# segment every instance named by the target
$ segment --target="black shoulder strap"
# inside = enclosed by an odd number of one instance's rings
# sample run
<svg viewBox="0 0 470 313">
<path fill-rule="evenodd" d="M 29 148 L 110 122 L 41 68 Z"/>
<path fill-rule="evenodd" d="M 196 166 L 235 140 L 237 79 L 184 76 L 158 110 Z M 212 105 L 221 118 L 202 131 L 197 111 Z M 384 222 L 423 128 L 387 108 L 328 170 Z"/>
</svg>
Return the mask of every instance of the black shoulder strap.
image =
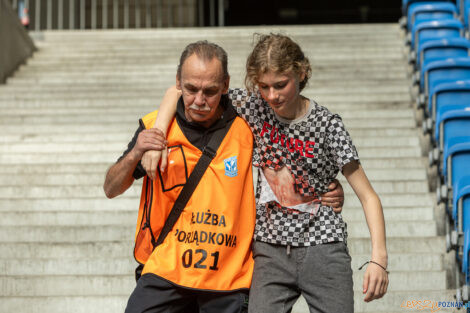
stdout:
<svg viewBox="0 0 470 313">
<path fill-rule="evenodd" d="M 175 202 L 173 207 L 154 246 L 154 248 L 162 243 L 175 224 L 185 207 L 202 177 L 212 160 L 215 156 L 220 145 L 231 126 L 233 122 L 233 120 L 226 125 L 226 126 L 215 131 L 212 136 L 209 142 L 202 151 L 202 154 Z"/>
</svg>

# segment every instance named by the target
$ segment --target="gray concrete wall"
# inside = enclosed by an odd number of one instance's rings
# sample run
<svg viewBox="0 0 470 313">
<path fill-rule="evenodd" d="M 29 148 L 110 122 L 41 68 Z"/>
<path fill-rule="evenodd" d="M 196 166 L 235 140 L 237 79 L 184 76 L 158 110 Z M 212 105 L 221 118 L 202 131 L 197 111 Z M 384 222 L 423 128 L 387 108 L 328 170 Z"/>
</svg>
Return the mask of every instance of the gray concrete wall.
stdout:
<svg viewBox="0 0 470 313">
<path fill-rule="evenodd" d="M 16 14 L 13 10 L 9 1 L 5 0 L 0 0 L 0 84 L 5 83 L 7 77 L 13 73 L 20 64 L 24 63 L 27 58 L 31 56 L 36 49 L 33 42 L 21 24 Z"/>
</svg>

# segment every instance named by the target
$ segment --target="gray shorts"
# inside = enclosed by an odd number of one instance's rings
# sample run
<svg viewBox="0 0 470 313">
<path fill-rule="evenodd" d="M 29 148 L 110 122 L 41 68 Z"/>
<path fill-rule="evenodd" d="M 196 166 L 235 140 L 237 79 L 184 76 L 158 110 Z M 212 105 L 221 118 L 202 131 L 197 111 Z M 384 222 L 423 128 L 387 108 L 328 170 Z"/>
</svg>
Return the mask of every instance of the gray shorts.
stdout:
<svg viewBox="0 0 470 313">
<path fill-rule="evenodd" d="M 289 255 L 285 246 L 281 246 L 255 241 L 253 247 L 253 253 L 255 261 L 254 275 L 250 292 L 249 313 L 281 313 L 290 312 L 294 304 L 301 294 L 306 300 L 311 313 L 352 313 L 354 309 L 354 299 L 351 260 L 346 244 L 340 242 L 304 247 L 291 247 Z"/>
</svg>

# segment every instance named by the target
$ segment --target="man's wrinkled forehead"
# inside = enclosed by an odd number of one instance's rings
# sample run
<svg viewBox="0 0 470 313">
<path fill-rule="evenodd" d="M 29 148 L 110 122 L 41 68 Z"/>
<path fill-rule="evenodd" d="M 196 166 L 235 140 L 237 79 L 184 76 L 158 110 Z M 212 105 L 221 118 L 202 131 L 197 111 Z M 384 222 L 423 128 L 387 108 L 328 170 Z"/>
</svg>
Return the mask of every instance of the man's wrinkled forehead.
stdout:
<svg viewBox="0 0 470 313">
<path fill-rule="evenodd" d="M 206 71 L 210 64 L 211 67 L 216 66 L 216 67 L 210 69 L 215 69 L 215 73 L 212 74 L 216 73 L 218 77 L 210 77 L 215 79 L 215 81 L 219 82 L 223 82 L 224 80 L 223 68 L 222 64 L 219 59 L 215 57 L 208 59 L 202 57 L 195 53 L 191 54 L 183 63 L 181 67 L 181 76 L 185 76 L 186 78 L 189 76 L 207 76 L 211 74 Z M 182 77 L 178 77 L 181 79 Z"/>
</svg>

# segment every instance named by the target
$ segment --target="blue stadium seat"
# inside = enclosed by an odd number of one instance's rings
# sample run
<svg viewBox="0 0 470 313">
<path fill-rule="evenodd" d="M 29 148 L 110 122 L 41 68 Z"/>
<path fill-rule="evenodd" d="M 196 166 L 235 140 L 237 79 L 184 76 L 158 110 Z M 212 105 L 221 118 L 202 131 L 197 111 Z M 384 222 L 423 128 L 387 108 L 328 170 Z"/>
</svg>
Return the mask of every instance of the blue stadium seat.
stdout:
<svg viewBox="0 0 470 313">
<path fill-rule="evenodd" d="M 439 116 L 442 122 L 442 115 L 447 112 L 453 110 L 458 110 L 468 108 L 470 109 L 470 80 L 463 80 L 454 82 L 439 84 L 433 90 L 430 95 L 428 103 L 428 109 L 430 112 L 430 118 L 432 123 L 435 123 Z M 435 138 L 438 139 L 438 129 L 436 129 L 436 134 Z"/>
<path fill-rule="evenodd" d="M 418 52 L 421 45 L 429 41 L 441 39 L 446 38 L 457 38 L 462 37 L 464 28 L 461 22 L 455 19 L 451 19 L 447 20 L 441 20 L 424 22 L 414 25 L 412 30 L 411 37 L 411 47 L 414 51 Z"/>
<path fill-rule="evenodd" d="M 436 117 L 434 121 L 430 118 L 426 120 L 426 131 L 432 133 L 431 142 L 431 149 L 429 153 L 429 164 L 432 165 L 436 164 L 441 165 L 443 151 L 448 149 L 449 139 L 455 137 L 466 136 L 470 136 L 470 81 L 461 81 L 454 83 L 448 83 L 439 85 L 432 96 L 433 110 L 436 110 Z"/>
<path fill-rule="evenodd" d="M 443 156 L 439 163 L 438 169 L 437 188 L 437 194 L 438 202 L 444 202 L 448 197 L 454 180 L 459 178 L 459 175 L 454 173 L 458 164 L 453 161 L 455 154 L 459 154 L 463 151 L 470 151 L 470 110 L 460 109 L 456 110 L 451 110 L 439 115 L 436 125 L 439 130 L 438 136 L 440 149 Z M 467 162 L 467 167 L 469 167 Z M 461 169 L 457 171 L 462 171 Z"/>
<path fill-rule="evenodd" d="M 426 65 L 431 62 L 453 58 L 468 57 L 470 49 L 470 41 L 464 38 L 451 38 L 449 39 L 443 39 L 430 41 L 426 42 L 421 45 L 417 55 L 416 69 L 420 70 Z"/>
<path fill-rule="evenodd" d="M 428 3 L 424 4 L 416 3 L 411 5 L 408 10 L 407 17 L 407 28 L 412 29 L 414 25 L 415 25 L 421 22 L 436 20 L 452 19 L 457 18 L 457 10 L 456 6 L 452 3 L 448 2 L 436 2 L 434 3 Z"/>
<path fill-rule="evenodd" d="M 457 228 L 459 233 L 463 233 L 463 249 L 462 266 L 461 270 L 465 275 L 467 285 L 470 281 L 469 257 L 470 249 L 470 175 L 470 171 L 468 171 L 466 176 L 462 176 L 459 180 L 454 187 L 455 192 L 454 193 L 453 205 L 455 213 L 455 217 L 457 222 Z M 458 227 L 459 226 L 459 222 L 462 223 L 462 228 Z"/>
<path fill-rule="evenodd" d="M 414 4 L 430 4 L 438 2 L 453 2 L 450 0 L 402 0 L 402 15 L 406 17 L 409 10 L 409 7 Z"/>
<path fill-rule="evenodd" d="M 464 26 L 467 30 L 469 27 L 469 19 L 470 1 L 468 0 L 463 0 L 458 2 L 460 2 L 460 16 L 461 16 L 464 23 Z"/>
<path fill-rule="evenodd" d="M 459 80 L 470 80 L 470 57 L 465 58 L 458 58 L 432 62 L 428 64 L 422 69 L 421 74 L 420 87 L 419 106 L 421 107 L 428 103 L 428 96 L 432 94 L 434 90 L 439 84 L 458 81 Z M 429 111 L 425 110 L 426 116 L 429 116 Z"/>
<path fill-rule="evenodd" d="M 444 144 L 443 163 L 439 173 L 442 175 L 442 183 L 438 192 L 439 200 L 449 199 L 449 195 L 453 193 L 453 187 L 458 180 L 468 172 L 470 161 L 470 134 L 468 134 L 468 125 L 467 127 L 467 136 L 458 136 L 452 137 L 451 130 L 444 131 L 443 137 L 449 137 L 444 139 Z M 461 129 L 456 131 L 461 133 L 466 131 Z"/>
</svg>

